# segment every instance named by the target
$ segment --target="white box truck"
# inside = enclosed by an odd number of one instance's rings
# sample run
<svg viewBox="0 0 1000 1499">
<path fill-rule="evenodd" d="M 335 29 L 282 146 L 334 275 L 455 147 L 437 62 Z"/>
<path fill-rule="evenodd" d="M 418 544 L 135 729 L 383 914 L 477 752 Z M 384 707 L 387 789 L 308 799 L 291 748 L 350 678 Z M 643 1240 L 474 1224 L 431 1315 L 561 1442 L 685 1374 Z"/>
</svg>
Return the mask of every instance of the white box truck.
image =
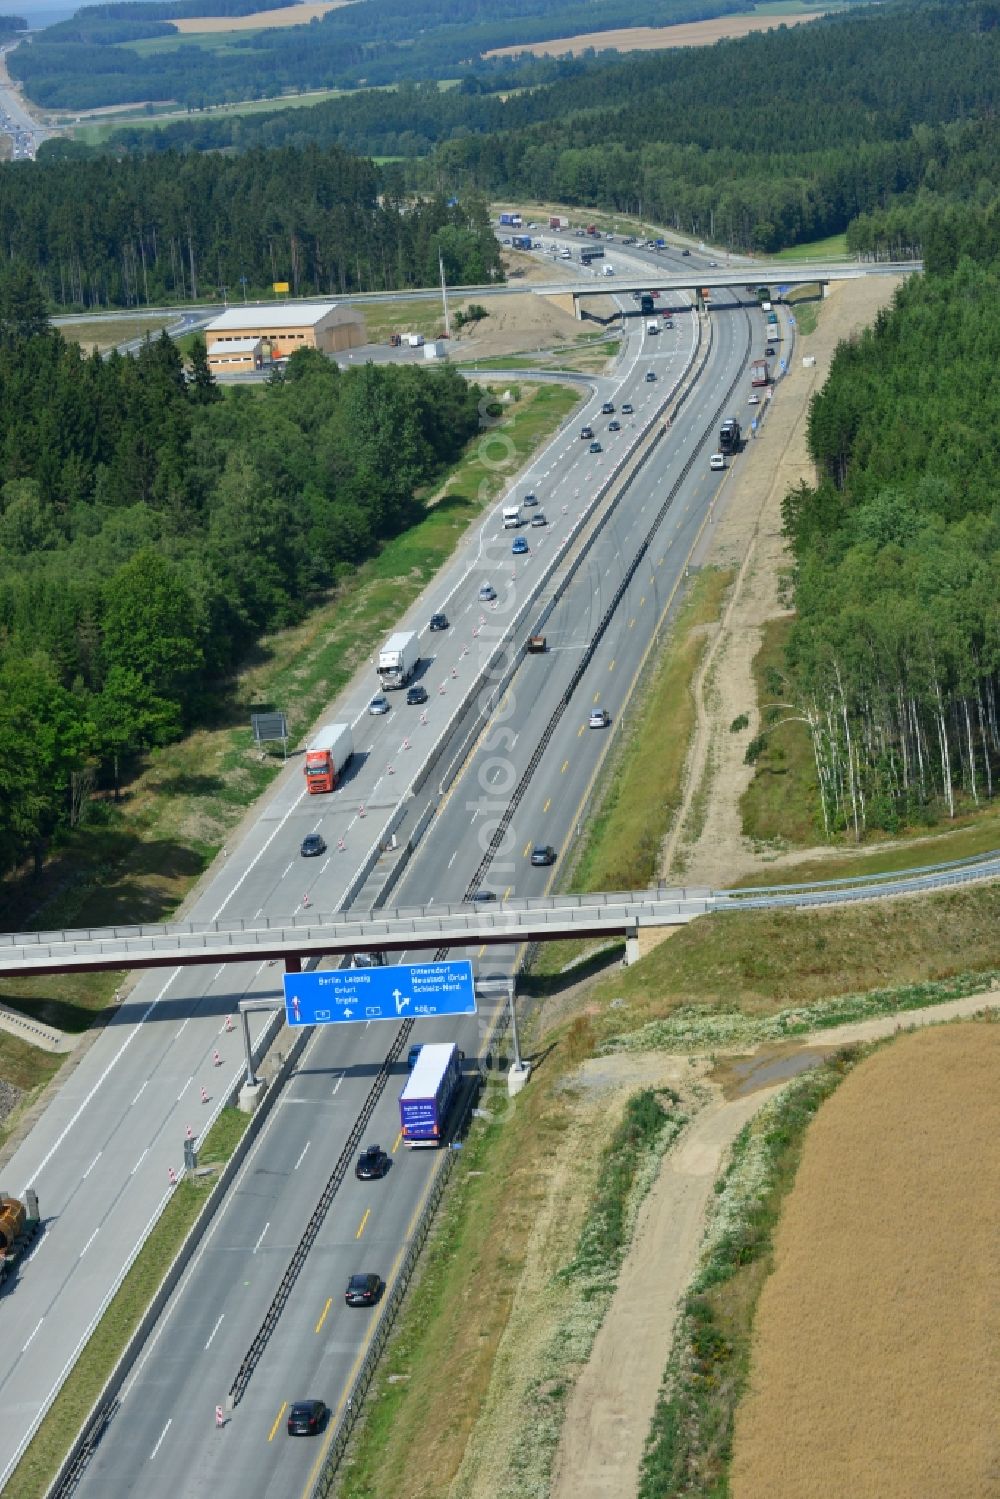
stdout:
<svg viewBox="0 0 1000 1499">
<path fill-rule="evenodd" d="M 411 631 L 394 633 L 386 642 L 379 653 L 377 671 L 383 687 L 387 689 L 404 687 L 420 662 L 420 647 L 418 634 Z"/>
<path fill-rule="evenodd" d="M 519 504 L 511 504 L 505 506 L 502 513 L 504 529 L 518 528 L 521 524 L 521 516 Z"/>
<path fill-rule="evenodd" d="M 418 348 L 423 346 L 425 342 L 424 335 L 417 333 L 412 333 L 407 336 L 407 341 L 410 348 Z"/>
<path fill-rule="evenodd" d="M 657 320 L 654 319 L 647 322 L 647 333 L 651 335 L 657 335 L 660 331 L 660 327 Z"/>
</svg>

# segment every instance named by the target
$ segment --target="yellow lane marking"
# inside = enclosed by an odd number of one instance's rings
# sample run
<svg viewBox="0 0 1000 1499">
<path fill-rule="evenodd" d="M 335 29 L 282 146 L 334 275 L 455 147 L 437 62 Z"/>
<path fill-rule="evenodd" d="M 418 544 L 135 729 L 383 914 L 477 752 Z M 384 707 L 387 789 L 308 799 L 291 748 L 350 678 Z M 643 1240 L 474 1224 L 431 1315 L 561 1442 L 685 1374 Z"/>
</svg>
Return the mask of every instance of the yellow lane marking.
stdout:
<svg viewBox="0 0 1000 1499">
<path fill-rule="evenodd" d="M 600 691 L 594 693 L 593 700 L 594 704 L 598 702 L 600 697 Z"/>
<path fill-rule="evenodd" d="M 567 770 L 569 762 L 568 758 L 563 764 L 561 768 L 561 774 Z"/>
<path fill-rule="evenodd" d="M 328 1298 L 326 1302 L 322 1313 L 318 1321 L 314 1330 L 317 1335 L 320 1332 L 323 1326 L 332 1304 L 332 1298 Z"/>
<path fill-rule="evenodd" d="M 585 729 L 586 725 L 582 724 L 578 730 L 578 737 L 581 737 Z"/>
<path fill-rule="evenodd" d="M 268 1437 L 268 1442 L 272 1441 L 279 1427 L 287 1407 L 287 1401 L 282 1404 Z"/>
<path fill-rule="evenodd" d="M 371 1209 L 367 1207 L 360 1225 L 356 1233 L 356 1239 L 360 1239 L 363 1233 L 369 1217 L 370 1215 Z"/>
<path fill-rule="evenodd" d="M 530 842 L 524 846 L 523 855 L 526 858 L 530 852 L 531 846 Z"/>
<path fill-rule="evenodd" d="M 543 807 L 543 813 L 547 811 L 551 804 L 551 798 L 546 800 L 546 801 Z"/>
<path fill-rule="evenodd" d="M 485 955 L 486 951 L 486 944 L 483 944 L 479 950 L 478 957 L 481 958 Z"/>
<path fill-rule="evenodd" d="M 502 900 L 506 901 L 510 895 L 513 886 L 508 886 L 505 891 Z"/>
<path fill-rule="evenodd" d="M 646 601 L 645 596 L 642 596 L 640 600 L 640 607 L 643 607 Z"/>
<path fill-rule="evenodd" d="M 636 622 L 634 617 L 629 620 L 629 629 L 633 628 Z"/>
<path fill-rule="evenodd" d="M 614 669 L 616 662 L 614 657 L 609 665 L 609 671 L 612 671 Z"/>
<path fill-rule="evenodd" d="M 402 1141 L 402 1133 L 400 1129 L 393 1144 L 391 1153 L 395 1153 Z"/>
</svg>

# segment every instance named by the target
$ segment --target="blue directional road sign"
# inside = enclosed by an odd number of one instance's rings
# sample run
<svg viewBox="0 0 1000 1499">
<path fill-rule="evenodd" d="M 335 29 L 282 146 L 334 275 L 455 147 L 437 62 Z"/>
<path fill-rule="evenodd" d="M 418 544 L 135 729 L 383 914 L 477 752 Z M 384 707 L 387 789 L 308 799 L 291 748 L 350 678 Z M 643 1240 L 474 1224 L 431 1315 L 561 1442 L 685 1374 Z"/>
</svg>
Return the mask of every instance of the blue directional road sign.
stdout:
<svg viewBox="0 0 1000 1499">
<path fill-rule="evenodd" d="M 287 1022 L 291 1026 L 349 1023 L 475 1013 L 476 1008 L 471 961 L 460 961 L 364 968 L 351 968 L 284 975 L 284 989 Z"/>
</svg>

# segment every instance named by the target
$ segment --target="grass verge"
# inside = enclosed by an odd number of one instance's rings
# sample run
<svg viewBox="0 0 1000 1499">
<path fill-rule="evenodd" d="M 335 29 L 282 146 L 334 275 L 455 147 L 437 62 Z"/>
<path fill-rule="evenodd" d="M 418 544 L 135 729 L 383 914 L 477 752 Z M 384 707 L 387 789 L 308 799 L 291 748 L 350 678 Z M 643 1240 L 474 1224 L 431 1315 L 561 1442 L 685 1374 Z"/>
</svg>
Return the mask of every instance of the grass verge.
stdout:
<svg viewBox="0 0 1000 1499">
<path fill-rule="evenodd" d="M 769 1272 L 773 1233 L 783 1200 L 794 1180 L 806 1131 L 819 1106 L 832 1093 L 860 1057 L 856 1049 L 849 1049 L 790 1085 L 765 1104 L 736 1139 L 728 1169 L 720 1180 L 699 1270 L 684 1301 L 642 1465 L 638 1499 L 671 1499 L 682 1494 L 716 1499 L 728 1492 L 727 1473 L 736 1407 L 746 1383 L 753 1316 L 762 1283 Z"/>
<path fill-rule="evenodd" d="M 218 705 L 218 721 L 151 755 L 117 807 L 108 802 L 91 803 L 88 824 L 73 831 L 48 861 L 39 880 L 10 881 L 0 891 L 0 918 L 7 930 L 96 926 L 168 919 L 254 802 L 282 769 L 277 756 L 262 764 L 254 750 L 249 724 L 251 705 L 277 701 L 286 711 L 294 741 L 305 732 L 370 654 L 372 640 L 388 632 L 451 555 L 466 531 L 578 402 L 579 394 L 563 386 L 523 387 L 508 409 L 509 418 L 502 429 L 508 460 L 501 468 L 477 441 L 448 476 L 420 523 L 386 545 L 379 555 L 362 565 L 298 626 L 260 641 L 255 655 Z M 0 1000 L 71 1032 L 85 1029 L 110 1001 L 121 975 L 95 973 L 0 981 Z"/>
<path fill-rule="evenodd" d="M 689 1029 L 692 1013 L 727 1024 L 733 1016 L 765 1017 L 788 1011 L 800 1014 L 819 1001 L 837 1000 L 838 1010 L 827 1009 L 810 1023 L 836 1024 L 838 1018 L 857 1018 L 853 1004 L 849 1013 L 838 1008 L 843 996 L 887 996 L 877 1014 L 904 1007 L 909 986 L 920 986 L 922 1004 L 941 998 L 959 997 L 949 986 L 957 983 L 961 994 L 988 987 L 1000 963 L 1000 886 L 986 884 L 912 899 L 888 900 L 806 911 L 760 910 L 713 914 L 687 925 L 631 968 L 615 971 L 597 982 L 587 997 L 595 1008 L 592 1023 L 598 1045 L 630 1032 L 630 1046 L 647 1026 L 645 1045 L 660 1044 L 682 1050 L 678 1029 Z"/>
<path fill-rule="evenodd" d="M 155 340 L 163 329 L 174 319 L 167 317 L 130 318 L 122 317 L 59 325 L 56 329 L 66 341 L 78 343 L 84 351 L 88 352 L 95 346 L 102 352 L 133 340 L 148 337 Z"/>
<path fill-rule="evenodd" d="M 766 256 L 769 261 L 788 261 L 797 263 L 812 260 L 827 260 L 847 257 L 846 233 L 840 233 L 819 240 L 785 248 L 773 255 Z"/>
<path fill-rule="evenodd" d="M 184 1177 L 172 1195 L 159 1220 L 157 1232 L 147 1240 L 41 1424 L 28 1449 L 9 1481 L 9 1492 L 21 1499 L 43 1499 L 130 1337 L 141 1320 L 174 1259 L 176 1252 L 198 1215 L 214 1185 L 218 1172 L 199 1177 Z M 250 1120 L 235 1109 L 224 1110 L 207 1136 L 199 1157 L 204 1164 L 228 1161 Z"/>
<path fill-rule="evenodd" d="M 573 891 L 640 889 L 655 878 L 661 844 L 680 803 L 684 766 L 695 721 L 695 708 L 691 684 L 707 645 L 706 628 L 718 620 L 733 572 L 707 568 L 696 577 L 674 623 L 648 688 L 641 692 L 637 706 L 618 722 L 619 741 L 604 763 L 596 812 L 591 816 L 569 888 Z M 581 942 L 545 943 L 532 972 L 542 977 L 560 972 L 589 945 Z"/>
</svg>

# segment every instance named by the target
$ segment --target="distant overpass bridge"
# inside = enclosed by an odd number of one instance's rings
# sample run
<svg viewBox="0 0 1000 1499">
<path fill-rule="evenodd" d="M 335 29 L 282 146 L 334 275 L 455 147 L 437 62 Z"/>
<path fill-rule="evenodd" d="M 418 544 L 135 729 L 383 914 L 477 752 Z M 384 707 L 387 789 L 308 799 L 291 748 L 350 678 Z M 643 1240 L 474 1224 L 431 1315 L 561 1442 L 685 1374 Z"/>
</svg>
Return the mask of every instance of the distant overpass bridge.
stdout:
<svg viewBox="0 0 1000 1499">
<path fill-rule="evenodd" d="M 536 899 L 510 899 L 483 909 L 470 903 L 394 910 L 358 917 L 305 911 L 291 920 L 193 922 L 0 935 L 0 977 L 94 970 L 136 969 L 250 961 L 281 961 L 287 971 L 300 971 L 303 961 L 322 957 L 339 958 L 361 950 L 434 950 L 461 947 L 497 946 L 575 938 L 626 937 L 631 959 L 638 955 L 644 935 L 682 926 L 702 915 L 766 907 L 802 908 L 932 891 L 1000 876 L 1000 849 L 974 858 L 909 871 L 825 882 L 728 891 L 660 886 L 629 892 L 555 895 Z"/>
<path fill-rule="evenodd" d="M 923 270 L 922 261 L 873 263 L 815 262 L 745 263 L 700 270 L 696 267 L 676 273 L 664 273 L 652 262 L 643 267 L 615 260 L 615 278 L 607 278 L 599 273 L 580 280 L 522 286 L 520 290 L 555 300 L 580 318 L 580 299 L 618 293 L 647 292 L 654 289 L 667 296 L 673 293 L 708 291 L 712 293 L 737 286 L 778 288 L 818 285 L 825 296 L 829 283 L 873 276 L 906 276 Z"/>
</svg>

